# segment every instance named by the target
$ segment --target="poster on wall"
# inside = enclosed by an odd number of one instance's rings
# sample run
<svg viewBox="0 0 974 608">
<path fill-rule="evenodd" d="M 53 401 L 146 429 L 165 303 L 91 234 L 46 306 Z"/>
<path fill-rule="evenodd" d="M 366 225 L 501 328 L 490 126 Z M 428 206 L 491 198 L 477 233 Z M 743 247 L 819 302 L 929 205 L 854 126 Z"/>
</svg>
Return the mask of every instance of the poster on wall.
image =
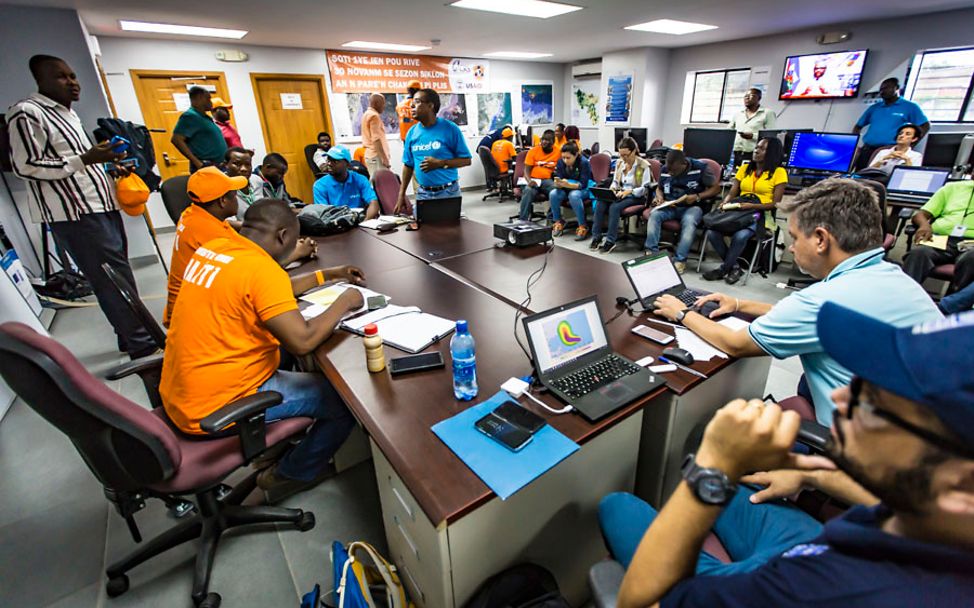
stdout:
<svg viewBox="0 0 974 608">
<path fill-rule="evenodd" d="M 633 75 L 630 73 L 610 76 L 607 83 L 605 111 L 605 125 L 629 125 L 631 108 Z"/>
<path fill-rule="evenodd" d="M 485 135 L 507 124 L 513 124 L 512 100 L 510 92 L 502 93 L 489 93 L 477 95 L 478 133 Z"/>
<path fill-rule="evenodd" d="M 577 79 L 573 81 L 570 104 L 571 108 L 571 123 L 581 128 L 599 126 L 599 99 L 601 82 L 599 78 L 590 78 L 586 79 Z"/>
<path fill-rule="evenodd" d="M 418 80 L 424 88 L 428 88 L 441 92 L 477 92 L 489 90 L 489 62 L 485 60 L 473 60 L 432 56 L 334 51 L 328 50 L 326 54 L 332 91 L 336 93 L 400 93 L 405 91 L 407 83 L 412 80 Z"/>
<path fill-rule="evenodd" d="M 749 88 L 755 88 L 761 91 L 763 95 L 767 94 L 770 81 L 770 66 L 760 66 L 756 67 L 752 67 L 750 73 Z"/>
<path fill-rule="evenodd" d="M 553 84 L 533 84 L 531 85 L 521 85 L 521 95 L 522 123 L 530 125 L 553 124 Z"/>
<path fill-rule="evenodd" d="M 437 117 L 443 118 L 452 122 L 459 126 L 466 126 L 468 123 L 465 94 L 448 93 L 444 94 L 440 94 L 441 107 Z"/>
<path fill-rule="evenodd" d="M 353 136 L 361 137 L 361 123 L 362 117 L 369 106 L 370 93 L 351 93 L 346 96 L 349 116 L 351 122 L 352 132 Z M 395 108 L 396 104 L 396 94 L 385 94 L 386 104 L 381 116 L 385 132 L 388 133 L 399 133 L 398 118 Z"/>
<path fill-rule="evenodd" d="M 489 90 L 489 62 L 484 60 L 474 60 L 454 58 L 449 62 L 449 75 L 450 89 L 456 93 L 470 93 L 485 92 Z"/>
</svg>

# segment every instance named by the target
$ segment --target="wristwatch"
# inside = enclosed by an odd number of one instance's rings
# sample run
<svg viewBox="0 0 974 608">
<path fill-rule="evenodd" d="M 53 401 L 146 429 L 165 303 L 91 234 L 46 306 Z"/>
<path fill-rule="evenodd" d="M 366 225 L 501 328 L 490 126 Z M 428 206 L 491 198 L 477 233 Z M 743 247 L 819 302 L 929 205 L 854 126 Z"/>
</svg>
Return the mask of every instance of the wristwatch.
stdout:
<svg viewBox="0 0 974 608">
<path fill-rule="evenodd" d="M 675 321 L 682 324 L 685 317 L 687 313 L 691 311 L 692 309 L 688 307 L 684 309 L 678 313 L 677 314 L 675 318 Z"/>
<path fill-rule="evenodd" d="M 695 461 L 695 454 L 691 453 L 686 456 L 681 470 L 682 476 L 697 498 L 704 504 L 722 506 L 728 504 L 737 491 L 737 484 L 731 482 L 725 473 L 717 469 L 700 467 Z"/>
</svg>

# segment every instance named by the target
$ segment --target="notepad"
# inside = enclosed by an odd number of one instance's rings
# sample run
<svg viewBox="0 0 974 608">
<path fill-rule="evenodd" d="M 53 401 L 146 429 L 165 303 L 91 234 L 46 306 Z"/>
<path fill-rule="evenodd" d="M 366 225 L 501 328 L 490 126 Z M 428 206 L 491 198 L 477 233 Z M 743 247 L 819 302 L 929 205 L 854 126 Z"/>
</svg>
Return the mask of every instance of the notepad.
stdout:
<svg viewBox="0 0 974 608">
<path fill-rule="evenodd" d="M 946 250 L 948 245 L 948 239 L 949 235 L 933 235 L 930 240 L 924 241 L 919 244 L 940 250 Z"/>
<path fill-rule="evenodd" d="M 518 452 L 513 452 L 477 430 L 474 423 L 506 401 L 513 401 L 507 393 L 500 391 L 485 401 L 433 426 L 431 430 L 501 499 L 505 500 L 579 449 L 577 444 L 549 425 L 543 427 L 533 435 L 532 440 Z"/>
<path fill-rule="evenodd" d="M 362 221 L 358 225 L 361 227 L 376 230 L 381 224 L 392 223 L 398 225 L 410 223 L 412 219 L 408 217 L 389 215 L 380 215 L 379 217 L 369 220 Z"/>
<path fill-rule="evenodd" d="M 346 313 L 345 318 L 357 315 L 367 310 L 367 301 L 369 297 L 384 295 L 367 288 L 342 282 L 334 284 L 305 294 L 298 298 L 313 305 L 306 307 L 300 311 L 306 320 L 313 318 L 321 314 L 338 299 L 345 290 L 350 288 L 358 290 L 362 294 L 363 306 L 355 310 Z M 391 300 L 388 296 L 384 296 L 387 302 Z"/>
<path fill-rule="evenodd" d="M 407 307 L 391 305 L 381 309 L 343 321 L 339 327 L 360 335 L 364 333 L 363 328 L 372 322 L 377 326 L 379 335 L 384 343 L 410 353 L 418 353 L 455 330 L 455 321 L 422 312 L 418 307 Z"/>
</svg>

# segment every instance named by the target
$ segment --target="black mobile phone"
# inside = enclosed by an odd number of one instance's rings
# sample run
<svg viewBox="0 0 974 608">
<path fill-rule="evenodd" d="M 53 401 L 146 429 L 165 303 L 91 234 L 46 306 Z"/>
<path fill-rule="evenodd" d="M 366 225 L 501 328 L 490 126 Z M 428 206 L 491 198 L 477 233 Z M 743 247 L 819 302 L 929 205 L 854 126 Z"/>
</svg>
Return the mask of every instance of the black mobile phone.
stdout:
<svg viewBox="0 0 974 608">
<path fill-rule="evenodd" d="M 368 298 L 366 302 L 368 310 L 371 311 L 377 310 L 383 308 L 387 305 L 387 300 L 385 296 L 380 295 L 378 296 L 372 296 Z"/>
<path fill-rule="evenodd" d="M 639 325 L 631 329 L 632 333 L 648 339 L 659 344 L 664 345 L 674 341 L 675 337 L 659 330 L 643 325 Z"/>
<path fill-rule="evenodd" d="M 416 354 L 390 359 L 389 364 L 390 374 L 395 375 L 429 369 L 441 368 L 445 366 L 442 355 L 438 350 L 433 352 Z"/>
<path fill-rule="evenodd" d="M 541 417 L 514 402 L 507 401 L 496 408 L 492 413 L 505 420 L 523 428 L 533 435 L 539 430 L 546 424 L 545 420 Z"/>
<path fill-rule="evenodd" d="M 492 412 L 475 422 L 475 426 L 478 430 L 512 451 L 516 452 L 520 450 L 531 441 L 532 437 L 531 433 L 524 429 L 503 419 Z"/>
</svg>

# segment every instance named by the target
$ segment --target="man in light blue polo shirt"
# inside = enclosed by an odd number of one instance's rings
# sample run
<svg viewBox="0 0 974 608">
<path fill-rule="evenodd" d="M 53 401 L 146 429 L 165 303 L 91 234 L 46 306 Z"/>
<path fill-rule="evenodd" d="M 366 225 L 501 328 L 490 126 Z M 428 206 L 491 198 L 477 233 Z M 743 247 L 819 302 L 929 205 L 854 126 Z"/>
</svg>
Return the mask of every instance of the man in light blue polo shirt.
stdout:
<svg viewBox="0 0 974 608">
<path fill-rule="evenodd" d="M 833 178 L 799 192 L 792 201 L 779 207 L 789 212 L 788 229 L 793 242 L 790 249 L 799 268 L 820 281 L 771 305 L 715 293 L 699 299 L 697 305 L 710 301 L 720 303 L 712 317 L 737 312 L 758 317 L 748 328 L 734 331 L 694 311 L 673 296 L 663 296 L 655 301 L 656 313 L 683 324 L 716 347 L 735 357 L 770 355 L 779 359 L 800 355 L 818 421 L 831 426 L 834 405 L 830 397 L 832 390 L 849 382 L 851 374 L 824 351 L 817 333 L 816 320 L 821 305 L 830 301 L 898 327 L 939 319 L 942 315 L 927 294 L 896 265 L 884 261 L 882 214 L 873 190 L 852 180 Z"/>
<path fill-rule="evenodd" d="M 862 139 L 862 146 L 859 151 L 856 162 L 856 168 L 861 169 L 867 167 L 872 154 L 876 149 L 895 145 L 897 132 L 902 125 L 911 123 L 919 126 L 918 142 L 926 135 L 930 128 L 930 122 L 917 103 L 899 97 L 899 81 L 895 78 L 888 78 L 881 83 L 880 90 L 881 103 L 874 103 L 866 109 L 853 128 L 853 133 L 858 134 L 865 126 L 869 127 Z"/>
<path fill-rule="evenodd" d="M 335 206 L 346 206 L 350 208 L 366 210 L 366 219 L 372 219 L 380 215 L 380 207 L 374 190 L 366 177 L 354 171 L 349 171 L 349 166 L 352 158 L 350 152 L 343 146 L 337 145 L 332 147 L 325 153 L 327 170 L 326 174 L 317 180 L 313 185 L 314 203 Z"/>
<path fill-rule="evenodd" d="M 403 160 L 404 168 L 395 212 L 400 214 L 406 207 L 406 187 L 415 174 L 419 186 L 416 196 L 417 200 L 424 200 L 461 197 L 457 168 L 471 165 L 471 155 L 462 132 L 454 123 L 437 117 L 440 107 L 440 96 L 431 89 L 420 89 L 413 98 L 413 115 L 417 122 L 409 131 L 404 142 Z"/>
</svg>

